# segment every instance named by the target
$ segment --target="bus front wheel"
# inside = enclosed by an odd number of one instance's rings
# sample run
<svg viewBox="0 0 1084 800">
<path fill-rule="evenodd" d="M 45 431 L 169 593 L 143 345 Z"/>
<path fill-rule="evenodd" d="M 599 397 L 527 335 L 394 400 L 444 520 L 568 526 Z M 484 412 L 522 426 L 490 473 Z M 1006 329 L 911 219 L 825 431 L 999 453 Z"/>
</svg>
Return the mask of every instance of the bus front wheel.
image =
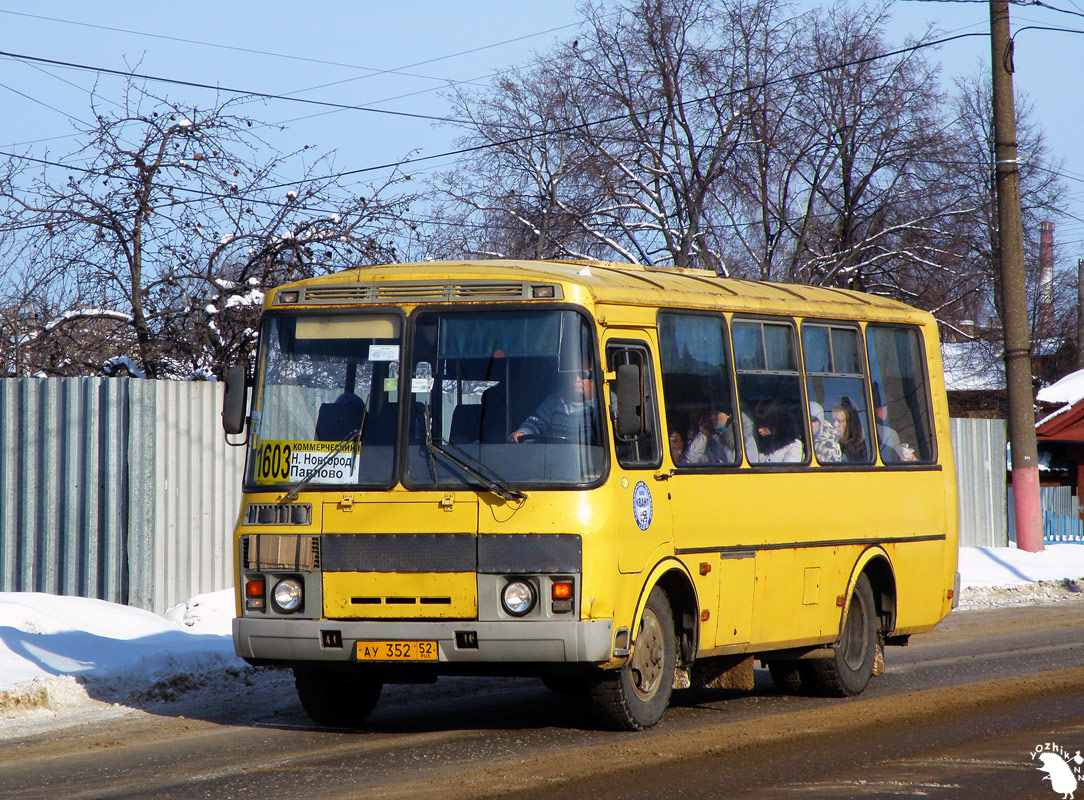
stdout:
<svg viewBox="0 0 1084 800">
<path fill-rule="evenodd" d="M 664 591 L 657 585 L 650 594 L 644 610 L 629 662 L 622 668 L 606 674 L 592 689 L 593 699 L 608 721 L 623 730 L 642 730 L 653 726 L 661 719 L 668 705 L 673 686 L 676 661 L 676 652 L 674 622 L 669 601 Z"/>
<path fill-rule="evenodd" d="M 857 580 L 849 602 L 841 636 L 834 646 L 832 658 L 811 661 L 811 675 L 815 688 L 820 695 L 841 697 L 857 695 L 863 691 L 872 676 L 879 643 L 878 620 L 873 593 L 867 576 L 864 572 Z"/>
<path fill-rule="evenodd" d="M 374 709 L 380 696 L 383 684 L 380 680 L 364 673 L 323 667 L 299 666 L 294 668 L 295 685 L 301 705 L 309 717 L 318 724 L 333 727 L 356 727 L 364 723 Z"/>
</svg>

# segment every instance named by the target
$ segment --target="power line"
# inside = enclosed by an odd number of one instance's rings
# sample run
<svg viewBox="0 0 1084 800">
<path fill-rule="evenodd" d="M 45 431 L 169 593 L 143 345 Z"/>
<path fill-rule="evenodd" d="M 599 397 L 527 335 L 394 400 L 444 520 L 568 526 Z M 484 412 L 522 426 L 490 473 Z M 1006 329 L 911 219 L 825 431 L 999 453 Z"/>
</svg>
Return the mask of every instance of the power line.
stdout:
<svg viewBox="0 0 1084 800">
<path fill-rule="evenodd" d="M 581 23 L 572 23 L 445 55 L 419 61 L 398 68 L 379 68 L 264 50 L 230 45 L 85 22 L 22 12 L 0 9 L 0 13 L 34 19 L 133 35 L 244 53 L 359 70 L 366 70 L 368 74 L 349 79 L 356 80 L 387 74 L 393 74 L 442 82 L 446 79 L 433 76 L 408 73 L 403 70 L 452 59 L 578 26 Z M 310 91 L 310 88 L 297 91 Z"/>
<path fill-rule="evenodd" d="M 4 51 L 0 51 L 0 56 L 24 61 L 42 63 L 123 77 L 250 96 L 316 105 L 339 110 L 353 110 L 462 125 L 469 124 L 467 120 L 316 100 L 207 84 L 193 81 L 118 70 Z M 693 98 L 677 105 L 680 107 L 765 88 L 782 83 L 796 81 L 837 70 L 910 53 L 965 38 L 989 36 L 985 33 L 969 32 L 950 36 L 827 67 L 823 67 L 708 96 Z M 624 119 L 624 114 L 612 117 L 580 123 L 551 131 L 533 131 L 521 136 L 426 156 L 336 173 L 324 179 L 334 179 L 469 153 L 530 140 L 545 135 L 562 135 L 593 126 Z M 284 188 L 292 182 L 275 185 L 268 188 Z"/>
<path fill-rule="evenodd" d="M 546 135 L 560 135 L 595 125 L 623 119 L 625 115 L 590 121 L 551 131 L 533 131 L 527 135 L 426 156 L 336 173 L 311 180 L 316 181 L 333 180 L 376 170 L 392 168 L 460 155 L 531 139 Z M 681 104 L 686 105 L 724 96 L 762 89 L 780 83 L 794 81 L 844 68 L 917 51 L 923 48 L 936 46 L 960 39 L 979 36 L 986 37 L 986 33 L 963 33 L 856 60 L 767 81 L 711 96 L 694 98 Z M 10 158 L 21 159 L 91 174 L 104 174 L 93 170 L 72 165 L 8 153 L 0 153 Z M 164 188 L 193 193 L 220 199 L 238 199 L 238 195 L 222 194 L 186 187 L 162 185 Z M 301 210 L 327 214 L 333 212 L 308 208 L 301 205 L 249 198 L 246 202 L 283 207 L 291 205 Z M 150 76 L 142 76 L 110 70 L 101 70 L 108 73 L 189 85 L 206 86 L 189 82 Z M 297 181 L 260 187 L 264 192 L 296 185 Z M 1056 175 L 1072 180 L 1084 181 L 1068 172 L 1042 168 Z M 339 109 L 351 109 L 370 110 L 363 107 L 324 103 L 317 101 L 300 101 L 334 106 Z M 68 66 L 63 62 L 58 62 L 32 57 L 25 57 L 31 60 L 38 60 Z M 77 64 L 77 68 L 96 69 Z M 223 88 L 222 91 L 242 91 Z M 0 51 L 0 55 L 13 55 Z M 424 117 L 431 119 L 445 119 L 432 117 Z"/>
<path fill-rule="evenodd" d="M 349 110 L 457 124 L 462 124 L 464 120 L 363 106 L 302 98 L 285 95 L 215 85 L 192 81 L 82 64 L 4 51 L 0 51 L 0 57 L 6 57 L 14 60 L 46 64 L 85 71 L 147 81 L 187 87 L 212 90 L 217 92 L 313 105 L 342 110 Z"/>
<path fill-rule="evenodd" d="M 74 122 L 84 124 L 82 120 L 43 101 L 18 90 L 6 84 L 0 83 L 0 87 L 21 97 L 62 115 Z"/>
<path fill-rule="evenodd" d="M 1084 18 L 1084 12 L 1060 8 L 1049 4 L 1040 0 L 1031 0 L 1031 4 L 1040 7 L 1060 13 Z"/>
<path fill-rule="evenodd" d="M 904 54 L 966 38 L 979 37 L 988 38 L 989 33 L 969 32 L 954 35 L 871 56 L 765 81 L 744 87 L 695 98 L 676 104 L 678 108 L 747 92 L 756 91 L 783 83 L 794 82 L 838 70 Z M 449 151 L 336 173 L 325 178 L 335 179 L 430 161 L 528 141 L 543 136 L 559 136 L 594 126 L 624 120 L 624 114 L 611 117 L 588 121 L 548 131 L 539 131 L 502 140 Z M 281 184 L 270 188 L 282 188 L 291 184 Z M 648 109 L 649 113 L 662 109 Z"/>
</svg>

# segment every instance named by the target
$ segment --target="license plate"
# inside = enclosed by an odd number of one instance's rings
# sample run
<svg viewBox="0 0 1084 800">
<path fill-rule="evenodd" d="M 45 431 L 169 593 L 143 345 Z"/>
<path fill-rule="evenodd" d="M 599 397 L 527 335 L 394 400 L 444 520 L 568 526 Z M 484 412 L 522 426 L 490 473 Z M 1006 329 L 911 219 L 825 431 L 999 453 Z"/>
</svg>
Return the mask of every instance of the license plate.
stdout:
<svg viewBox="0 0 1084 800">
<path fill-rule="evenodd" d="M 438 661 L 437 643 L 433 641 L 357 641 L 357 659 L 361 661 Z"/>
</svg>

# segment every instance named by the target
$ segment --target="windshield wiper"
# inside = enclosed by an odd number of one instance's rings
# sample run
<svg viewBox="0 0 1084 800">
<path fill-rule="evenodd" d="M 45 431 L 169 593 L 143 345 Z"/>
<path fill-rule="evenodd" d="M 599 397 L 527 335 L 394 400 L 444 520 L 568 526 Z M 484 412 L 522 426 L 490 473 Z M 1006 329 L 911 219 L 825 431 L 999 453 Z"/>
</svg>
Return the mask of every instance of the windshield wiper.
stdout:
<svg viewBox="0 0 1084 800">
<path fill-rule="evenodd" d="M 526 499 L 527 495 L 519 490 L 509 488 L 504 480 L 485 465 L 454 445 L 432 434 L 432 422 L 427 405 L 424 416 L 426 428 L 425 443 L 432 459 L 434 453 L 438 453 L 471 477 L 489 491 L 503 499 L 509 501 Z M 436 479 L 434 465 L 434 480 Z"/>
<path fill-rule="evenodd" d="M 299 494 L 312 480 L 331 460 L 334 456 L 343 451 L 348 444 L 353 444 L 353 455 L 356 460 L 361 449 L 360 444 L 362 431 L 365 424 L 367 409 L 363 412 L 361 421 L 358 427 L 350 432 L 347 436 L 335 444 L 331 449 L 311 470 L 307 476 L 302 479 L 287 492 L 283 499 L 287 501 L 296 501 Z"/>
</svg>

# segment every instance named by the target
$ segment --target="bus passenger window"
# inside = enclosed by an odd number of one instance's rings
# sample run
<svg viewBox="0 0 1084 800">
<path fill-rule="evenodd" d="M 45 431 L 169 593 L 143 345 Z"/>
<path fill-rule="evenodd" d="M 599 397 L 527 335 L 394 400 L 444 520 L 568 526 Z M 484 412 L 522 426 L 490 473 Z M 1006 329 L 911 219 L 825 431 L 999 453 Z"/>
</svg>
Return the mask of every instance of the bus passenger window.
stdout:
<svg viewBox="0 0 1084 800">
<path fill-rule="evenodd" d="M 771 322 L 756 320 L 742 320 L 733 322 L 734 351 L 740 407 L 740 416 L 747 461 L 752 464 L 799 463 L 807 461 L 808 446 L 806 441 L 800 376 L 798 371 L 793 327 L 790 322 Z"/>
<path fill-rule="evenodd" d="M 663 312 L 658 317 L 661 369 L 671 456 L 674 465 L 696 467 L 733 466 L 740 462 L 740 450 L 736 445 L 732 380 L 726 344 L 726 321 L 721 315 L 687 314 Z"/>
<path fill-rule="evenodd" d="M 802 327 L 802 340 L 807 394 L 810 404 L 814 456 L 819 464 L 870 463 L 873 450 L 869 445 L 871 439 L 866 399 L 867 395 L 859 350 L 859 332 L 855 327 L 806 322 Z"/>
<path fill-rule="evenodd" d="M 868 325 L 866 333 L 867 350 L 869 358 L 877 443 L 881 461 L 886 464 L 914 462 L 930 462 L 936 458 L 931 422 L 923 342 L 915 328 L 880 325 Z"/>
</svg>

